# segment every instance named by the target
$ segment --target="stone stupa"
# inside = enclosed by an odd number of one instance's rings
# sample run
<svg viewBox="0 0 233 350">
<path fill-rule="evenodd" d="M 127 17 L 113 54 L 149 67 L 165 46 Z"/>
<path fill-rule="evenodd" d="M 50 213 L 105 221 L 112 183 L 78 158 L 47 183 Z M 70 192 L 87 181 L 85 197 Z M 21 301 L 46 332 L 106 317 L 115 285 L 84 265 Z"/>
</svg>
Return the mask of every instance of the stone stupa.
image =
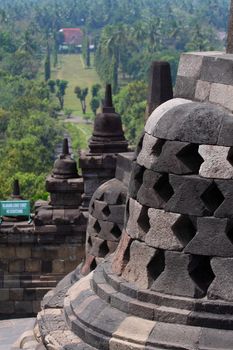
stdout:
<svg viewBox="0 0 233 350">
<path fill-rule="evenodd" d="M 106 84 L 105 97 L 101 113 L 97 114 L 94 123 L 94 127 L 92 135 L 89 141 L 89 152 L 82 152 L 80 158 L 79 165 L 82 170 L 82 174 L 84 179 L 84 196 L 83 205 L 87 210 L 92 196 L 96 189 L 103 183 L 115 177 L 117 154 L 128 151 L 128 143 L 125 138 L 122 126 L 121 116 L 115 111 L 112 100 L 112 95 L 111 84 Z"/>
</svg>

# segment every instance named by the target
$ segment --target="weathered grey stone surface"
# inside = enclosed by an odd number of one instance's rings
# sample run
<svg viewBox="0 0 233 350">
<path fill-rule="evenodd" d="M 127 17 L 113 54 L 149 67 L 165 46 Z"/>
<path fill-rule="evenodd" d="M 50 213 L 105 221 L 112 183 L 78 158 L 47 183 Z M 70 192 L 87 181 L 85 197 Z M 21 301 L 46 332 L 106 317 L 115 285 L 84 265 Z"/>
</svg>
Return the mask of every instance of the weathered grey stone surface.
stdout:
<svg viewBox="0 0 233 350">
<path fill-rule="evenodd" d="M 221 130 L 223 120 L 229 118 L 226 110 L 208 103 L 200 103 L 196 102 L 182 105 L 179 105 L 168 112 L 157 123 L 152 133 L 153 136 L 170 140 L 176 140 L 201 144 L 219 144 L 218 139 Z M 192 133 L 194 129 L 196 133 Z"/>
<path fill-rule="evenodd" d="M 149 265 L 157 252 L 155 248 L 149 247 L 145 244 L 138 241 L 133 241 L 130 247 L 130 261 L 126 266 L 123 272 L 122 277 L 131 282 L 136 282 L 139 287 L 143 289 L 148 288 L 152 280 L 152 276 L 150 276 Z"/>
<path fill-rule="evenodd" d="M 123 231 L 122 237 L 116 251 L 116 253 L 113 258 L 112 264 L 112 268 L 113 272 L 117 274 L 121 274 L 129 260 L 129 248 L 132 241 L 132 238 L 128 235 L 126 231 Z"/>
<path fill-rule="evenodd" d="M 211 259 L 211 267 L 212 267 L 215 278 L 208 290 L 208 297 L 211 299 L 219 299 L 227 301 L 233 301 L 233 291 L 232 287 L 233 279 L 232 273 L 233 263 L 233 259 L 231 258 L 215 258 Z"/>
<path fill-rule="evenodd" d="M 214 214 L 217 217 L 223 217 L 221 218 L 227 217 L 232 218 L 233 216 L 233 209 L 231 203 L 232 203 L 233 193 L 233 181 L 231 180 L 217 180 L 215 181 L 219 189 L 224 197 L 224 201 L 221 204 L 217 209 Z"/>
<path fill-rule="evenodd" d="M 136 238 L 140 240 L 144 240 L 147 232 L 149 228 L 149 218 L 147 221 L 146 218 L 147 218 L 146 213 L 148 209 L 144 207 L 139 203 L 131 198 L 129 201 L 129 219 L 127 223 L 126 230 L 129 235 L 133 238 Z"/>
<path fill-rule="evenodd" d="M 101 201 L 97 200 L 93 200 L 93 205 L 91 205 L 89 210 L 90 214 L 94 216 L 94 217 L 104 221 L 109 221 L 121 224 L 123 224 L 125 206 L 124 204 L 114 205 L 108 205 L 108 203 Z"/>
<path fill-rule="evenodd" d="M 178 76 L 182 76 L 190 78 L 194 78 L 198 79 L 199 78 L 203 60 L 203 57 L 199 55 L 192 54 L 187 54 L 183 53 L 180 58 L 178 70 L 177 74 Z"/>
<path fill-rule="evenodd" d="M 233 109 L 233 105 L 232 98 L 231 99 L 233 92 L 233 86 L 229 85 L 222 84 L 216 83 L 211 84 L 211 85 L 209 97 L 209 101 L 215 103 L 219 104 L 230 110 L 232 113 Z"/>
<path fill-rule="evenodd" d="M 230 227 L 230 223 L 228 219 L 219 219 L 212 217 L 207 218 L 197 218 L 197 232 L 193 239 L 189 243 L 186 247 L 184 251 L 187 253 L 210 256 L 229 257 L 233 256 L 233 245 L 231 240 L 228 236 Z"/>
<path fill-rule="evenodd" d="M 173 195 L 167 203 L 164 210 L 185 214 L 197 216 L 201 216 L 208 215 L 214 212 L 217 207 L 215 201 L 216 191 L 218 191 L 214 185 L 213 186 L 212 180 L 205 179 L 194 175 L 186 177 L 183 177 L 175 175 L 170 175 L 169 180 L 172 187 L 174 191 Z"/>
<path fill-rule="evenodd" d="M 152 164 L 156 163 L 158 157 L 160 153 L 163 143 L 160 142 L 162 141 L 146 133 L 145 134 L 143 138 L 142 149 L 137 158 L 137 160 L 138 164 L 147 168 L 147 169 L 151 169 Z"/>
<path fill-rule="evenodd" d="M 207 101 L 209 100 L 211 87 L 211 83 L 206 81 L 198 80 L 197 81 L 195 93 L 195 100 L 202 101 L 202 102 Z"/>
<path fill-rule="evenodd" d="M 199 145 L 199 152 L 202 157 L 204 161 L 201 165 L 199 173 L 202 177 L 211 178 L 229 179 L 233 177 L 233 168 L 232 164 L 228 160 L 228 156 L 230 149 L 229 147 L 219 146 L 203 145 Z"/>
<path fill-rule="evenodd" d="M 222 123 L 222 124 L 218 139 L 218 144 L 222 146 L 228 146 L 232 147 L 233 145 L 232 137 L 233 127 L 233 121 L 232 114 L 230 114 L 223 118 Z"/>
<path fill-rule="evenodd" d="M 153 171 L 149 170 L 145 170 L 143 177 L 143 181 L 141 185 L 137 194 L 137 199 L 141 204 L 149 207 L 158 208 L 164 208 L 166 202 L 170 199 L 173 194 L 173 190 L 169 182 L 168 175 Z"/>
<path fill-rule="evenodd" d="M 145 132 L 142 145 L 142 149 L 137 158 L 137 163 L 146 168 L 159 172 L 166 172 L 170 173 L 181 174 L 198 173 L 199 168 L 203 160 L 202 159 L 198 152 L 198 145 L 191 144 L 177 141 L 167 141 L 160 139 L 158 139 L 146 133 Z"/>
<path fill-rule="evenodd" d="M 129 195 L 136 200 L 137 194 L 142 184 L 143 180 L 143 174 L 145 170 L 145 168 L 135 163 L 134 163 L 132 167 L 132 171 L 128 189 Z"/>
<path fill-rule="evenodd" d="M 201 69 L 200 79 L 206 81 L 212 82 L 215 83 L 219 83 L 228 85 L 232 85 L 233 83 L 233 73 L 232 75 L 233 67 L 233 60 L 231 56 L 229 55 L 222 55 L 219 57 L 209 57 L 207 56 L 203 57 L 203 61 Z"/>
<path fill-rule="evenodd" d="M 154 110 L 150 117 L 147 121 L 145 127 L 145 132 L 149 134 L 153 134 L 153 131 L 155 127 L 158 122 L 163 116 L 165 114 L 170 110 L 171 110 L 176 106 L 185 104 L 190 103 L 193 101 L 181 98 L 175 98 L 164 103 Z"/>
<path fill-rule="evenodd" d="M 188 99 L 194 99 L 195 95 L 196 87 L 196 79 L 194 78 L 183 76 L 177 76 L 174 94 L 174 96 L 179 97 L 179 91 L 182 91 L 182 97 Z"/>
<path fill-rule="evenodd" d="M 149 231 L 146 235 L 145 239 L 145 243 L 153 247 L 162 249 L 167 250 L 172 250 L 179 251 L 183 249 L 186 245 L 192 238 L 195 233 L 195 229 L 191 221 L 187 217 L 183 217 L 179 214 L 171 213 L 160 210 L 149 208 L 148 213 L 150 223 L 150 227 Z"/>
<path fill-rule="evenodd" d="M 153 284 L 151 289 L 158 292 L 180 296 L 191 297 L 202 297 L 205 293 L 204 286 L 195 282 L 190 275 L 195 269 L 198 266 L 199 260 L 194 258 L 190 255 L 176 252 L 172 252 L 166 251 L 165 256 L 165 269 L 162 273 Z"/>
</svg>

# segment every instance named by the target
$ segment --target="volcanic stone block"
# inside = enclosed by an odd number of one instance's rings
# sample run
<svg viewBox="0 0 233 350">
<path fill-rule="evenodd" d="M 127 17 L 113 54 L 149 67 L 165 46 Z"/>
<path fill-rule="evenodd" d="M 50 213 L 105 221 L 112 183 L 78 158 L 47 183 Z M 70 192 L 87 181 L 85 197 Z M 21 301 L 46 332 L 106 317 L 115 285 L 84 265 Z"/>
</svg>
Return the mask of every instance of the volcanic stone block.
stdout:
<svg viewBox="0 0 233 350">
<path fill-rule="evenodd" d="M 229 85 L 233 85 L 233 78 L 232 74 L 233 68 L 233 60 L 228 58 L 226 60 L 226 56 L 218 57 L 214 56 L 212 57 L 203 57 L 203 61 L 201 69 L 200 78 L 201 80 L 210 81 L 208 82 L 219 83 Z"/>
<path fill-rule="evenodd" d="M 14 306 L 14 302 L 12 301 L 0 301 L 0 314 L 6 315 L 7 313 L 7 315 L 14 314 L 15 310 Z"/>
<path fill-rule="evenodd" d="M 163 208 L 168 200 L 170 199 L 173 194 L 173 190 L 169 182 L 167 174 L 162 174 L 149 170 L 145 170 L 143 177 L 143 183 L 139 190 L 137 195 L 137 199 L 141 204 L 149 207 L 158 208 Z"/>
<path fill-rule="evenodd" d="M 103 215 L 102 210 L 108 205 L 105 201 L 101 201 L 93 198 L 92 199 L 90 203 L 89 209 L 89 213 L 93 216 L 98 219 L 102 219 L 103 221 Z"/>
<path fill-rule="evenodd" d="M 157 322 L 153 330 L 150 334 L 148 339 L 148 343 L 152 343 L 155 342 L 160 344 L 164 344 L 169 349 L 185 349 L 194 350 L 196 345 L 199 344 L 199 340 L 201 332 L 201 327 L 191 327 L 178 324 L 167 323 L 163 322 Z"/>
<path fill-rule="evenodd" d="M 204 177 L 209 178 L 213 178 L 228 179 L 233 178 L 233 168 L 232 164 L 228 161 L 228 156 L 230 149 L 229 147 L 220 146 L 204 145 L 200 145 L 199 148 L 199 152 L 203 158 L 204 160 L 200 168 L 199 174 Z"/>
<path fill-rule="evenodd" d="M 233 141 L 232 137 L 233 131 L 233 114 L 230 114 L 230 113 L 226 115 L 225 116 L 222 121 L 221 129 L 219 133 L 218 144 L 222 146 L 228 146 L 232 147 L 233 145 Z"/>
<path fill-rule="evenodd" d="M 137 317 L 133 316 L 127 316 L 125 320 L 120 323 L 118 329 L 113 333 L 114 337 L 110 341 L 110 350 L 116 350 L 121 349 L 126 350 L 133 349 L 131 344 L 133 338 L 134 342 L 135 349 L 139 350 L 143 350 L 150 334 L 152 331 L 155 324 L 152 321 Z"/>
<path fill-rule="evenodd" d="M 222 84 L 216 83 L 212 83 L 211 86 L 209 100 L 210 102 L 217 103 L 223 106 L 231 111 L 233 111 L 233 103 L 232 98 L 233 90 L 233 86 L 229 85 Z"/>
<path fill-rule="evenodd" d="M 108 203 L 100 201 L 95 199 L 91 204 L 89 209 L 89 213 L 96 218 L 101 220 L 110 221 L 115 223 L 119 223 L 123 224 L 124 220 L 124 214 L 125 206 L 124 204 L 118 205 L 108 205 Z"/>
<path fill-rule="evenodd" d="M 36 272 L 38 273 L 41 269 L 41 260 L 37 259 L 27 259 L 25 262 L 25 271 L 30 272 Z"/>
<path fill-rule="evenodd" d="M 157 139 L 157 143 L 153 147 L 150 152 L 144 155 L 140 163 L 140 158 L 141 152 L 137 160 L 139 164 L 144 166 L 148 169 L 154 170 L 154 171 L 178 174 L 187 174 L 198 173 L 201 163 L 204 161 L 198 152 L 198 145 L 190 144 L 186 142 L 174 141 L 166 141 Z"/>
<path fill-rule="evenodd" d="M 14 246 L 2 245 L 4 246 L 0 246 L 0 259 L 4 258 L 15 257 L 15 248 Z"/>
<path fill-rule="evenodd" d="M 117 224 L 113 222 L 110 222 L 96 219 L 90 215 L 89 214 L 88 233 L 91 236 L 97 236 L 102 239 L 104 240 L 115 241 L 119 241 L 122 231 L 123 224 Z"/>
<path fill-rule="evenodd" d="M 58 225 L 64 223 L 64 209 L 53 209 L 52 220 L 55 225 Z"/>
<path fill-rule="evenodd" d="M 202 271 L 202 264 L 204 260 L 198 257 L 193 257 L 190 255 L 176 252 L 166 251 L 165 254 L 165 269 L 160 276 L 156 279 L 151 288 L 151 289 L 161 293 L 170 294 L 180 296 L 197 298 L 202 297 L 205 295 L 208 285 L 210 281 L 209 280 L 213 279 L 213 273 L 209 267 L 208 274 L 207 278 L 203 278 L 204 271 Z M 205 272 L 207 272 L 207 267 Z M 203 266 L 207 266 L 203 264 Z"/>
<path fill-rule="evenodd" d="M 165 210 L 191 215 L 200 216 L 211 215 L 220 205 L 223 202 L 224 198 L 221 192 L 213 180 L 209 180 L 193 175 L 186 177 L 179 176 L 175 175 L 170 175 L 169 180 L 173 188 L 174 193 L 170 200 L 166 203 Z"/>
<path fill-rule="evenodd" d="M 138 165 L 139 164 L 134 163 L 132 167 L 132 171 L 128 190 L 130 197 L 136 199 L 137 195 L 138 192 L 142 184 L 143 180 L 143 175 L 145 168 Z"/>
<path fill-rule="evenodd" d="M 198 345 L 200 350 L 211 349 L 232 349 L 233 345 L 232 334 L 229 330 L 208 328 L 207 327 L 201 329 L 201 333 L 199 338 L 198 341 Z"/>
<path fill-rule="evenodd" d="M 117 274 L 119 275 L 122 272 L 129 260 L 129 248 L 132 241 L 132 238 L 128 235 L 126 231 L 123 231 L 121 239 L 116 250 L 116 252 L 113 257 L 112 264 L 112 271 Z"/>
<path fill-rule="evenodd" d="M 152 261 L 158 251 L 151 247 L 149 247 L 145 244 L 136 240 L 131 243 L 130 249 L 130 258 L 129 262 L 126 266 L 122 274 L 123 278 L 130 282 L 136 282 L 137 286 L 141 288 L 148 288 L 152 281 L 152 277 L 150 274 L 149 265 Z"/>
<path fill-rule="evenodd" d="M 166 212 L 162 210 L 160 210 L 149 208 L 148 212 L 150 223 L 150 229 L 145 238 L 145 243 L 152 247 L 159 248 L 167 250 L 182 250 L 187 244 L 191 240 L 195 233 L 195 229 L 191 221 L 188 217 L 178 214 Z"/>
<path fill-rule="evenodd" d="M 215 181 L 219 189 L 223 195 L 224 196 L 224 200 L 221 204 L 217 209 L 214 214 L 217 217 L 223 217 L 221 218 L 227 217 L 232 218 L 233 216 L 232 197 L 233 199 L 233 181 L 231 180 L 224 181 L 224 180 L 217 180 Z"/>
<path fill-rule="evenodd" d="M 175 97 L 180 97 L 185 98 L 194 99 L 196 87 L 196 82 L 198 81 L 194 78 L 187 77 L 183 76 L 177 76 L 176 81 L 175 89 L 174 94 Z"/>
<path fill-rule="evenodd" d="M 16 301 L 15 304 L 15 313 L 18 314 L 32 314 L 32 302 L 30 301 Z"/>
<path fill-rule="evenodd" d="M 211 145 L 219 144 L 224 145 L 219 142 L 219 135 L 223 119 L 229 116 L 227 110 L 209 103 L 204 103 L 194 102 L 176 106 L 168 112 L 159 120 L 154 129 L 152 135 L 160 138 L 200 144 L 213 144 Z"/>
<path fill-rule="evenodd" d="M 25 268 L 24 265 L 24 260 L 20 259 L 16 259 L 9 262 L 9 272 L 23 272 Z"/>
<path fill-rule="evenodd" d="M 168 173 L 183 174 L 187 174 L 198 173 L 200 166 L 203 161 L 202 157 L 198 154 L 198 145 L 190 144 L 185 142 L 175 141 L 168 141 L 160 140 L 160 153 L 157 154 L 157 157 L 154 157 L 154 161 L 146 167 L 155 171 L 163 173 L 164 172 Z M 141 164 L 145 166 L 147 165 Z"/>
<path fill-rule="evenodd" d="M 96 199 L 101 201 L 105 201 L 109 205 L 122 204 L 125 202 L 126 196 L 126 191 L 121 182 L 115 178 L 108 181 L 101 185 L 101 191 L 98 189 L 94 194 L 93 199 Z"/>
<path fill-rule="evenodd" d="M 41 206 L 35 216 L 34 221 L 35 225 L 41 225 L 50 224 L 52 221 L 52 215 L 53 213 L 52 208 L 53 207 L 49 206 L 44 208 L 42 207 Z"/>
<path fill-rule="evenodd" d="M 24 247 L 20 246 L 15 248 L 15 255 L 17 258 L 24 259 L 31 257 L 31 248 L 29 247 Z"/>
<path fill-rule="evenodd" d="M 1 288 L 0 291 L 0 301 L 5 301 L 9 300 L 9 289 L 7 288 Z"/>
<path fill-rule="evenodd" d="M 207 295 L 209 299 L 219 299 L 227 301 L 233 301 L 233 287 L 232 289 L 233 281 L 233 276 L 232 272 L 233 268 L 233 258 L 215 258 L 211 259 L 211 266 L 213 270 L 215 277 L 215 278 L 212 283 L 209 287 Z"/>
<path fill-rule="evenodd" d="M 211 87 L 211 83 L 207 82 L 208 81 L 197 80 L 196 88 L 195 93 L 195 99 L 201 101 L 208 101 L 209 99 L 210 91 Z"/>
<path fill-rule="evenodd" d="M 145 133 L 142 144 L 142 148 L 137 158 L 137 163 L 142 166 L 143 166 L 148 169 L 151 169 L 152 165 L 152 164 L 156 163 L 158 157 L 161 152 L 164 141 L 154 137 L 146 133 Z"/>
<path fill-rule="evenodd" d="M 206 218 L 197 218 L 197 233 L 194 237 L 189 243 L 186 247 L 184 251 L 187 253 L 202 255 L 212 256 L 216 256 L 229 257 L 233 255 L 233 244 L 228 235 L 231 228 L 230 223 L 228 219 L 219 219 L 212 217 Z"/>
<path fill-rule="evenodd" d="M 92 237 L 91 239 L 92 245 L 90 249 L 89 254 L 94 255 L 92 256 L 104 257 L 109 253 L 109 249 L 107 245 L 107 241 L 99 238 L 97 237 Z"/>
<path fill-rule="evenodd" d="M 86 223 L 86 219 L 83 216 L 83 215 L 78 208 L 74 209 L 65 208 L 64 211 L 64 222 L 68 224 L 77 224 Z"/>
<path fill-rule="evenodd" d="M 9 290 L 9 300 L 14 300 L 12 301 L 19 300 L 17 301 L 23 300 L 23 290 L 24 292 L 23 288 L 12 288 L 10 289 Z"/>
<path fill-rule="evenodd" d="M 145 132 L 151 135 L 152 134 L 153 134 L 154 129 L 159 120 L 169 111 L 173 109 L 176 106 L 185 104 L 190 103 L 192 103 L 192 101 L 181 98 L 174 98 L 164 103 L 154 110 L 150 117 L 147 121 L 145 127 Z"/>
<path fill-rule="evenodd" d="M 132 238 L 136 238 L 142 240 L 144 240 L 145 236 L 149 229 L 149 220 L 147 212 L 149 210 L 145 207 L 144 207 L 134 199 L 130 198 L 129 201 L 129 215 L 130 215 L 129 219 L 127 223 L 126 230 L 128 233 Z"/>
<path fill-rule="evenodd" d="M 124 152 L 126 153 L 121 153 L 117 155 L 117 163 L 115 175 L 115 178 L 121 181 L 126 188 L 125 189 L 125 194 L 127 194 L 127 190 L 129 183 L 132 167 L 134 156 L 134 152 Z"/>
<path fill-rule="evenodd" d="M 107 241 L 107 246 L 109 250 L 109 252 L 110 254 L 114 252 L 115 252 L 116 249 L 118 245 L 118 242 L 111 241 Z"/>
<path fill-rule="evenodd" d="M 182 53 L 180 58 L 178 70 L 177 75 L 191 78 L 195 78 L 198 79 L 200 75 L 203 60 L 203 56 L 201 55 L 194 54 L 190 53 Z"/>
<path fill-rule="evenodd" d="M 53 273 L 64 273 L 65 269 L 64 262 L 64 260 L 60 259 L 56 259 L 52 261 L 52 269 Z"/>
</svg>

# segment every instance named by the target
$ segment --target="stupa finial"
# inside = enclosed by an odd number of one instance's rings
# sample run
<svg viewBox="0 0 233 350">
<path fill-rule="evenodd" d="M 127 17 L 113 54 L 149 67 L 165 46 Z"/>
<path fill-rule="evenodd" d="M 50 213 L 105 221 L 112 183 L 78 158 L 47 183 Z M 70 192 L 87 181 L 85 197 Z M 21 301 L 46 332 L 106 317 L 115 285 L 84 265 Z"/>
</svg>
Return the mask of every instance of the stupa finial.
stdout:
<svg viewBox="0 0 233 350">
<path fill-rule="evenodd" d="M 69 155 L 70 154 L 69 151 L 69 146 L 68 139 L 66 138 L 64 138 L 63 141 L 62 154 L 65 155 Z"/>
<path fill-rule="evenodd" d="M 228 28 L 227 38 L 226 53 L 232 54 L 233 52 L 233 0 L 231 0 L 229 15 Z"/>
<path fill-rule="evenodd" d="M 20 196 L 20 189 L 19 180 L 17 179 L 15 179 L 13 183 L 13 189 L 12 196 Z"/>
<path fill-rule="evenodd" d="M 112 100 L 112 91 L 111 84 L 107 84 L 106 87 L 105 92 L 105 96 L 103 108 L 103 110 L 104 114 L 105 112 L 109 112 L 114 113 L 115 111 Z"/>
</svg>

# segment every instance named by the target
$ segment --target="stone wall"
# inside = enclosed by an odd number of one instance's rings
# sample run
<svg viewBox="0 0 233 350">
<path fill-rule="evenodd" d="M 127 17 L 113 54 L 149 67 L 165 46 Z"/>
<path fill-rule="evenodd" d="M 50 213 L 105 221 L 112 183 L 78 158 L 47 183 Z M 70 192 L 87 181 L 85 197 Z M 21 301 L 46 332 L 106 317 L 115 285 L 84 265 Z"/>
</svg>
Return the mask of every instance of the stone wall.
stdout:
<svg viewBox="0 0 233 350">
<path fill-rule="evenodd" d="M 233 110 L 233 55 L 227 54 L 223 52 L 195 52 L 191 53 L 185 53 L 181 55 L 178 71 L 175 89 L 175 97 L 180 97 L 198 101 L 207 101 L 218 104 L 228 109 L 232 112 Z"/>
<path fill-rule="evenodd" d="M 24 222 L 18 223 L 6 223 L 1 224 L 0 234 L 0 318 L 23 316 L 31 316 L 36 314 L 40 308 L 40 302 L 44 295 L 49 290 L 56 285 L 61 278 L 76 267 L 81 261 L 84 255 L 85 236 L 77 231 L 61 234 L 55 232 L 49 233 L 40 233 L 36 231 L 33 224 L 28 224 Z"/>
</svg>

